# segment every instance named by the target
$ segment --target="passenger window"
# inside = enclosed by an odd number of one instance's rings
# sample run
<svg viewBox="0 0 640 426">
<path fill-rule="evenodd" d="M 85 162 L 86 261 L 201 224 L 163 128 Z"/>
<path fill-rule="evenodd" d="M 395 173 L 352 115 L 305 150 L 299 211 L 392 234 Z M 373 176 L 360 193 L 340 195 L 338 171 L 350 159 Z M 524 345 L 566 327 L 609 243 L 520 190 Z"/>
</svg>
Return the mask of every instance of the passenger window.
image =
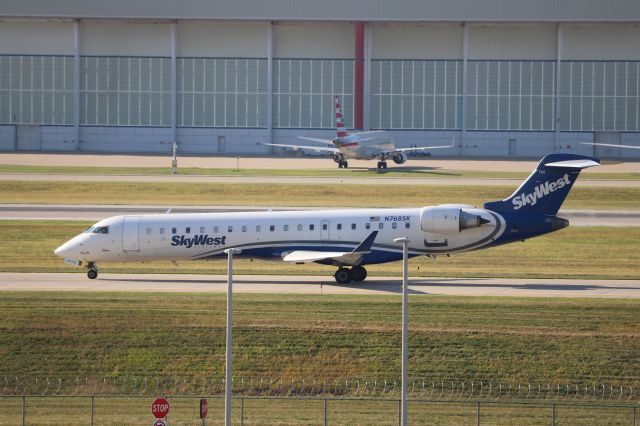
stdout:
<svg viewBox="0 0 640 426">
<path fill-rule="evenodd" d="M 300 231 L 302 231 L 303 227 L 301 224 L 298 224 L 297 226 L 297 230 Z"/>
<path fill-rule="evenodd" d="M 395 229 L 397 229 L 397 223 L 395 222 L 392 223 L 392 228 Z"/>
<path fill-rule="evenodd" d="M 380 222 L 378 227 L 380 228 L 378 229 L 383 229 L 384 227 L 384 223 Z"/>
<path fill-rule="evenodd" d="M 205 228 L 206 227 L 202 226 L 200 228 L 200 233 L 203 234 L 205 233 Z"/>
<path fill-rule="evenodd" d="M 214 226 L 213 231 L 214 233 L 218 233 L 219 232 L 219 228 L 218 226 Z"/>
<path fill-rule="evenodd" d="M 261 232 L 261 227 L 262 226 L 258 225 L 256 227 L 256 232 Z"/>
<path fill-rule="evenodd" d="M 242 232 L 246 232 L 247 231 L 247 227 L 246 226 L 242 226 Z"/>
<path fill-rule="evenodd" d="M 231 233 L 233 232 L 233 226 L 228 226 L 228 232 Z"/>
<path fill-rule="evenodd" d="M 310 224 L 309 226 L 309 230 L 313 231 L 315 228 L 314 224 Z"/>
<path fill-rule="evenodd" d="M 341 230 L 342 228 L 342 224 L 338 223 L 340 224 L 337 224 L 337 230 Z"/>
<path fill-rule="evenodd" d="M 288 231 L 289 227 L 289 225 L 285 224 L 283 227 L 284 232 L 285 231 Z"/>
<path fill-rule="evenodd" d="M 191 227 L 186 227 L 186 232 L 185 230 L 186 234 L 189 234 L 191 229 L 189 228 Z"/>
<path fill-rule="evenodd" d="M 410 222 L 405 222 L 405 228 L 408 229 L 410 228 Z"/>
<path fill-rule="evenodd" d="M 172 228 L 172 234 L 176 234 L 177 233 L 177 229 L 176 228 Z"/>
<path fill-rule="evenodd" d="M 366 223 L 365 226 L 365 227 L 368 231 L 371 227 L 371 224 L 370 223 Z"/>
<path fill-rule="evenodd" d="M 322 229 L 325 230 L 327 230 L 328 226 L 326 223 L 323 223 L 322 225 Z"/>
<path fill-rule="evenodd" d="M 275 225 L 270 225 L 270 231 L 273 231 L 271 232 L 275 231 Z"/>
<path fill-rule="evenodd" d="M 356 224 L 354 223 L 352 223 L 351 228 L 353 230 L 357 229 L 356 228 Z"/>
<path fill-rule="evenodd" d="M 147 228 L 146 230 L 146 234 L 149 235 L 152 233 L 152 229 L 151 228 Z"/>
</svg>

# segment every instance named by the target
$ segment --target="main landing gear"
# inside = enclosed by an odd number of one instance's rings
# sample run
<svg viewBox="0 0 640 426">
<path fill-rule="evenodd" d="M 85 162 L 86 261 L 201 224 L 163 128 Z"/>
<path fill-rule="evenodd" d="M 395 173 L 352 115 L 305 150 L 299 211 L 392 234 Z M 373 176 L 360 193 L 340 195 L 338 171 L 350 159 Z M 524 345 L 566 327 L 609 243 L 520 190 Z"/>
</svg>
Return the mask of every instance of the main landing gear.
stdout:
<svg viewBox="0 0 640 426">
<path fill-rule="evenodd" d="M 379 161 L 377 164 L 377 168 L 380 169 L 387 169 L 387 162 L 385 161 Z"/>
<path fill-rule="evenodd" d="M 367 272 L 365 268 L 359 265 L 357 266 L 353 266 L 351 269 L 343 267 L 339 268 L 334 275 L 336 281 L 341 284 L 347 284 L 353 281 L 358 282 L 364 281 L 367 276 Z"/>
<path fill-rule="evenodd" d="M 87 273 L 87 277 L 90 279 L 96 279 L 98 276 L 98 270 L 96 265 L 92 262 L 89 262 L 87 266 L 88 270 Z"/>
<path fill-rule="evenodd" d="M 341 168 L 348 168 L 348 161 L 346 160 L 340 160 L 338 163 L 338 167 Z"/>
</svg>

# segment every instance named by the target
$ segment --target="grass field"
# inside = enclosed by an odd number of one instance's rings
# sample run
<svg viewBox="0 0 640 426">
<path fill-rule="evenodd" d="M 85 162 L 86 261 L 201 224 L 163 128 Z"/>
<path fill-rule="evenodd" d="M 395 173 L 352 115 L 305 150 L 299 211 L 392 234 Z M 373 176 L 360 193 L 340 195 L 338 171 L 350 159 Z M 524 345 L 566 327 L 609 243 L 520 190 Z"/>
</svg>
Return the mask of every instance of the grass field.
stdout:
<svg viewBox="0 0 640 426">
<path fill-rule="evenodd" d="M 640 228 L 610 228 L 602 227 L 574 228 L 570 227 L 559 232 L 527 241 L 489 249 L 434 259 L 423 257 L 410 260 L 410 272 L 412 276 L 562 278 L 605 278 L 640 279 Z M 54 249 L 89 226 L 91 222 L 61 221 L 0 221 L 0 272 L 77 272 L 84 273 L 84 269 L 67 265 L 52 253 Z M 102 271 L 109 272 L 226 274 L 226 258 L 216 260 L 204 262 L 181 262 L 177 267 L 169 262 L 127 263 L 104 264 L 100 265 Z M 312 264 L 306 265 L 294 265 L 276 261 L 243 260 L 237 259 L 234 268 L 237 274 L 250 274 L 333 275 L 335 267 Z M 400 275 L 401 263 L 395 263 L 368 266 L 371 275 Z"/>
<path fill-rule="evenodd" d="M 519 172 L 443 170 L 437 167 L 431 168 L 409 167 L 391 168 L 379 173 L 372 161 L 372 167 L 366 168 L 332 169 L 284 169 L 210 168 L 178 168 L 178 175 L 229 176 L 276 176 L 335 177 L 375 177 L 380 178 L 391 177 L 438 178 L 442 177 L 481 178 L 526 178 L 530 171 L 526 170 Z M 121 167 L 77 166 L 33 166 L 0 164 L 0 173 L 51 174 L 128 175 L 169 175 L 173 172 L 170 167 Z M 580 179 L 636 180 L 640 179 L 640 173 L 591 173 L 587 172 L 581 174 Z"/>
<path fill-rule="evenodd" d="M 500 382 L 507 383 L 555 383 L 640 385 L 640 324 L 637 320 L 638 300 L 475 298 L 410 295 L 409 375 L 414 379 Z M 50 292 L 1 292 L 0 300 L 0 375 L 52 377 L 157 376 L 224 377 L 226 294 Z M 400 328 L 401 302 L 398 296 L 285 295 L 239 294 L 234 297 L 234 377 L 294 380 L 396 379 L 400 378 Z"/>
<path fill-rule="evenodd" d="M 4 181 L 0 187 L 0 203 L 83 204 L 137 204 L 173 206 L 178 205 L 197 205 L 214 206 L 219 205 L 264 206 L 347 207 L 404 207 L 456 203 L 470 204 L 480 206 L 486 201 L 503 199 L 511 194 L 515 188 L 507 186 L 435 186 L 413 185 L 386 187 L 382 193 L 379 185 L 328 185 L 272 184 L 136 183 L 93 182 L 89 184 L 81 182 L 19 181 Z M 571 191 L 563 207 L 568 209 L 631 210 L 640 208 L 640 188 L 626 187 L 577 187 Z"/>
</svg>

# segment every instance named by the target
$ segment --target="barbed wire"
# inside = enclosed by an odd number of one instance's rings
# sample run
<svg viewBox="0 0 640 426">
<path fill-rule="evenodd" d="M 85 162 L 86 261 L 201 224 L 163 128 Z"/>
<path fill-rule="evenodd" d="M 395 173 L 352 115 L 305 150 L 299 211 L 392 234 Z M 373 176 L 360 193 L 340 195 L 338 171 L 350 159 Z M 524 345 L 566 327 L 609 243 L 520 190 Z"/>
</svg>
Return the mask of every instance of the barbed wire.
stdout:
<svg viewBox="0 0 640 426">
<path fill-rule="evenodd" d="M 226 386 L 223 378 L 185 376 L 142 376 L 98 377 L 80 376 L 58 377 L 10 376 L 0 376 L 0 396 L 27 395 L 58 396 L 116 395 L 121 396 L 169 395 L 222 395 Z M 413 399 L 446 400 L 522 400 L 620 401 L 633 401 L 637 396 L 637 392 L 633 385 L 626 384 L 518 383 L 507 383 L 500 381 L 472 381 L 411 379 L 408 385 L 409 395 Z M 237 377 L 232 380 L 234 395 L 242 396 L 353 397 L 399 397 L 401 385 L 400 380 L 376 379 L 370 380 L 358 378 L 341 380 L 275 378 L 251 378 Z"/>
</svg>

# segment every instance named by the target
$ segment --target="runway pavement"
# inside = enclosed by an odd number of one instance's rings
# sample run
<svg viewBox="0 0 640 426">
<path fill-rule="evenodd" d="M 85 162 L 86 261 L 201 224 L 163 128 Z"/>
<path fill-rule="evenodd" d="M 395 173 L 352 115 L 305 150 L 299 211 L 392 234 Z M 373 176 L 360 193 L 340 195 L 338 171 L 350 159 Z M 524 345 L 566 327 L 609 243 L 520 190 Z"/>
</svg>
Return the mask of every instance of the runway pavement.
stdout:
<svg viewBox="0 0 640 426">
<path fill-rule="evenodd" d="M 525 297 L 618 298 L 640 298 L 640 280 L 589 280 L 478 278 L 411 278 L 410 283 L 410 293 L 414 295 L 500 296 Z M 214 292 L 227 292 L 226 275 L 173 275 L 151 274 L 101 274 L 97 280 L 89 280 L 84 273 L 0 273 L 0 291 L 66 291 L 189 292 L 193 293 Z M 366 282 L 347 285 L 337 285 L 330 276 L 269 276 L 265 275 L 247 276 L 234 277 L 234 292 L 240 293 L 335 294 L 377 294 L 382 295 L 397 294 L 401 292 L 401 278 L 369 277 Z"/>
<path fill-rule="evenodd" d="M 162 213 L 167 212 L 168 206 L 150 206 L 140 205 L 134 206 L 112 205 L 47 205 L 25 204 L 0 204 L 0 220 L 78 220 L 97 221 L 111 216 L 122 215 L 136 215 Z M 563 210 L 562 210 L 558 216 L 568 219 L 572 226 L 606 226 L 619 227 L 640 226 L 640 212 L 630 211 Z M 171 208 L 171 213 L 192 213 L 246 211 L 266 211 L 266 207 L 254 206 L 176 206 Z M 291 207 L 270 208 L 269 210 L 312 210 L 311 208 Z"/>
</svg>

